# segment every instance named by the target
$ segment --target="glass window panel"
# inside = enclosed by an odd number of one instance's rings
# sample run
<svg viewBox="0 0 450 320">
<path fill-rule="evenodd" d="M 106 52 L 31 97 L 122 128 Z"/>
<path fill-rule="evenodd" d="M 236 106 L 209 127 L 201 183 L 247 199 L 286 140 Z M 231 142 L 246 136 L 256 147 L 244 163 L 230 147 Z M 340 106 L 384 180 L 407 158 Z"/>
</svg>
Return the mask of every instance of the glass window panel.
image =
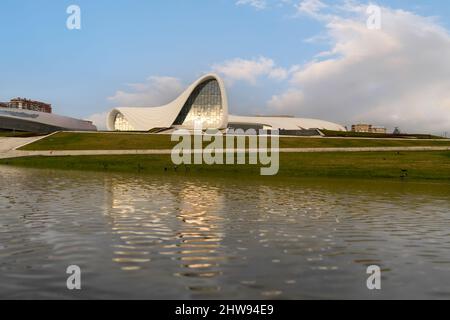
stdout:
<svg viewBox="0 0 450 320">
<path fill-rule="evenodd" d="M 221 125 L 223 116 L 223 109 L 222 98 L 219 83 L 215 80 L 208 80 L 197 87 L 189 98 L 175 122 L 174 125 L 181 125 L 185 127 L 194 127 L 194 123 L 197 121 L 201 121 L 204 128 L 217 128 Z"/>
<path fill-rule="evenodd" d="M 120 131 L 135 131 L 134 127 L 133 127 L 123 115 L 124 114 L 118 113 L 116 116 L 114 123 L 114 126 L 115 130 Z"/>
</svg>

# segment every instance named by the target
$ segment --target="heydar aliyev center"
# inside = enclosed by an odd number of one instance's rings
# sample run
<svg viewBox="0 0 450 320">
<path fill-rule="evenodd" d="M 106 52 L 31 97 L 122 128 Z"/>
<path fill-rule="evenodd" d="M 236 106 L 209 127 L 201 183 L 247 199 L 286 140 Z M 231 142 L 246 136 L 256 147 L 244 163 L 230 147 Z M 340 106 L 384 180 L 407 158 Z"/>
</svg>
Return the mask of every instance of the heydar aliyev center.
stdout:
<svg viewBox="0 0 450 320">
<path fill-rule="evenodd" d="M 108 114 L 107 125 L 109 130 L 116 131 L 165 132 L 180 128 L 193 130 L 195 124 L 201 123 L 204 129 L 246 129 L 282 130 L 293 132 L 298 132 L 316 130 L 323 130 L 346 131 L 344 127 L 338 124 L 320 120 L 297 118 L 284 116 L 276 117 L 264 117 L 260 116 L 252 117 L 230 115 L 229 112 L 227 96 L 224 84 L 221 78 L 214 74 L 208 74 L 197 80 L 177 98 L 169 104 L 158 107 L 139 108 L 127 107 L 114 109 Z"/>
</svg>

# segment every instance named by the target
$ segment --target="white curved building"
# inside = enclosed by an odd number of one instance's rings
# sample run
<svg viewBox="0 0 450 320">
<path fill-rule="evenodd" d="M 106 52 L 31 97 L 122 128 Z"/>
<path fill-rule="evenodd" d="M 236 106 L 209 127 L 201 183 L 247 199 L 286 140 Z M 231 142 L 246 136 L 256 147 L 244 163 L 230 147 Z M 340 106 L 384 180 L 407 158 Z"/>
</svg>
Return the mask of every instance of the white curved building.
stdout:
<svg viewBox="0 0 450 320">
<path fill-rule="evenodd" d="M 251 128 L 258 129 L 275 130 L 279 129 L 291 131 L 297 131 L 317 129 L 322 129 L 340 131 L 347 131 L 344 127 L 338 124 L 320 120 L 289 117 L 249 117 L 229 115 L 228 100 L 224 84 L 221 78 L 214 74 L 208 74 L 195 82 L 175 100 L 165 106 L 145 108 L 133 108 L 127 107 L 114 109 L 108 114 L 107 125 L 110 131 L 148 131 L 157 132 L 177 128 L 194 129 L 194 123 L 201 122 L 204 129 Z"/>
<path fill-rule="evenodd" d="M 165 106 L 148 108 L 117 108 L 111 111 L 107 120 L 108 129 L 115 131 L 146 131 L 165 128 L 181 127 L 189 129 L 193 129 L 195 120 L 201 120 L 204 128 L 216 128 L 223 129 L 227 128 L 228 120 L 228 102 L 224 84 L 220 78 L 214 75 L 206 75 L 194 83 L 176 99 Z"/>
</svg>

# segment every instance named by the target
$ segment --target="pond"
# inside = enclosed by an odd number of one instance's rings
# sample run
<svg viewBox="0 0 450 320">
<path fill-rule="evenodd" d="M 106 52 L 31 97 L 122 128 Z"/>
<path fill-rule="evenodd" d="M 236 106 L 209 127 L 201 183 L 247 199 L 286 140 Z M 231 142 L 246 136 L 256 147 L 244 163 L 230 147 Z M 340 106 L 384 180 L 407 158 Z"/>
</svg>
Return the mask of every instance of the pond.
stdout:
<svg viewBox="0 0 450 320">
<path fill-rule="evenodd" d="M 349 299 L 450 298 L 450 184 L 432 182 L 368 181 L 333 179 L 272 180 L 268 178 L 251 181 L 184 177 L 144 176 L 120 174 L 58 171 L 0 167 L 0 298 L 6 299 Z M 382 290 L 368 290 L 367 285 L 367 267 L 377 265 L 382 272 Z M 67 290 L 67 267 L 74 265 L 81 268 L 81 290 Z"/>
</svg>

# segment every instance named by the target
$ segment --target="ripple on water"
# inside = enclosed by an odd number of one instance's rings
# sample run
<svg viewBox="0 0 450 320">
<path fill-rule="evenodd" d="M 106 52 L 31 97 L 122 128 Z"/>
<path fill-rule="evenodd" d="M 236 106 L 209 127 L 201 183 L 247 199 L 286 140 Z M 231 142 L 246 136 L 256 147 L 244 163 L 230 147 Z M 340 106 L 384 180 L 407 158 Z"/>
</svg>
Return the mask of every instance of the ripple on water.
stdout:
<svg viewBox="0 0 450 320">
<path fill-rule="evenodd" d="M 132 298 L 261 298 L 270 299 L 299 298 L 368 297 L 368 292 L 361 291 L 366 279 L 366 266 L 377 264 L 387 273 L 388 288 L 399 286 L 415 297 L 447 297 L 450 290 L 450 231 L 449 194 L 426 185 L 420 189 L 377 184 L 373 182 L 361 186 L 332 181 L 297 184 L 277 184 L 222 182 L 181 178 L 177 179 L 59 172 L 1 168 L 3 177 L 0 184 L 0 281 L 5 284 L 0 291 L 0 297 L 30 297 L 30 291 L 39 297 L 65 296 L 64 286 L 67 265 L 81 265 L 88 290 L 84 292 L 87 297 Z M 385 297 L 396 296 L 397 290 L 384 289 Z"/>
</svg>

